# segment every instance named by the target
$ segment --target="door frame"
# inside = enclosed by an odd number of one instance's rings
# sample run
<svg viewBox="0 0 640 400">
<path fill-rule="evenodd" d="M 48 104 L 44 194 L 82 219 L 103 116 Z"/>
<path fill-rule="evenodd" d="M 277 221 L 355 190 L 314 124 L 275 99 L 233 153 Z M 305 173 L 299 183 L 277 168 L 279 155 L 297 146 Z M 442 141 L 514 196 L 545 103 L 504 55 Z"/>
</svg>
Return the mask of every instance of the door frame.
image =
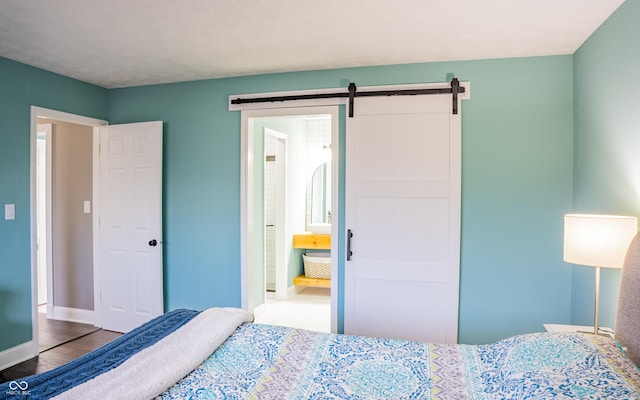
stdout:
<svg viewBox="0 0 640 400">
<path fill-rule="evenodd" d="M 33 357 L 39 353 L 38 295 L 37 294 L 38 284 L 37 241 L 37 169 L 36 165 L 37 149 L 37 118 L 51 119 L 81 125 L 94 127 L 108 125 L 108 121 L 31 105 L 30 113 L 30 239 L 31 243 L 32 311 L 32 346 L 29 352 Z M 95 128 L 93 134 L 93 196 L 95 201 L 98 181 L 98 142 Z M 94 200 L 92 218 L 94 238 L 92 247 L 97 248 L 97 235 L 95 235 L 98 226 L 99 206 Z M 94 310 L 94 325 L 100 326 L 100 317 Z M 95 292 L 96 283 L 94 278 L 94 301 L 99 301 L 99 297 Z M 52 300 L 54 294 L 52 287 L 48 294 Z M 96 256 L 94 251 L 94 270 L 96 266 L 95 261 Z"/>
<path fill-rule="evenodd" d="M 254 118 L 269 117 L 281 117 L 303 115 L 328 114 L 332 116 L 331 138 L 332 142 L 332 221 L 339 221 L 340 212 L 338 200 L 339 176 L 339 156 L 340 152 L 339 137 L 339 110 L 337 105 L 318 107 L 299 107 L 293 106 L 278 108 L 271 108 L 242 110 L 241 115 L 241 249 L 241 307 L 248 310 L 250 306 L 250 291 L 249 260 L 253 259 L 251 243 L 252 232 L 255 228 L 250 218 L 249 210 L 253 208 L 253 198 L 252 194 L 255 183 L 255 177 L 249 172 L 253 169 L 251 164 L 262 158 L 253 153 L 253 144 L 249 137 L 250 125 L 249 120 Z M 331 332 L 337 332 L 338 322 L 338 227 L 339 223 L 333 223 L 331 227 L 331 234 L 333 238 L 331 248 Z"/>
<path fill-rule="evenodd" d="M 44 203 L 45 213 L 44 228 L 46 240 L 45 243 L 38 243 L 36 246 L 37 250 L 36 252 L 38 271 L 41 269 L 40 262 L 40 251 L 45 252 L 46 283 L 45 281 L 47 307 L 46 312 L 48 317 L 53 315 L 52 303 L 53 297 L 53 287 L 52 283 L 53 267 L 51 250 L 52 248 L 52 196 L 51 190 L 52 184 L 52 151 L 53 125 L 49 123 L 45 124 L 36 124 L 36 164 L 39 152 L 37 144 L 38 139 L 37 134 L 44 131 L 46 137 L 45 142 L 46 146 L 45 153 L 45 192 Z M 40 199 L 39 198 L 40 194 L 36 189 L 36 208 L 40 209 L 39 205 Z M 40 287 L 37 291 L 38 299 L 38 303 L 40 303 Z M 40 215 L 35 216 L 37 226 Z M 36 229 L 36 242 L 38 237 L 38 232 Z M 38 171 L 36 165 L 36 180 Z M 35 183 L 37 188 L 39 184 Z M 43 249 L 39 248 L 44 245 Z M 38 284 L 40 283 L 38 276 Z"/>
</svg>

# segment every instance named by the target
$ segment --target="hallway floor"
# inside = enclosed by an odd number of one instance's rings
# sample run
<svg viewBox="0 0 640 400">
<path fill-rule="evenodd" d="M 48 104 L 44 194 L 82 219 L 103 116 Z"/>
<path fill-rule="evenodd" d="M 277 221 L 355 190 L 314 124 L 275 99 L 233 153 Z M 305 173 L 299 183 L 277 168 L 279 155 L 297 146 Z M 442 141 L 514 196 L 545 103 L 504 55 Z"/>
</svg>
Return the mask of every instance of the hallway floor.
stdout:
<svg viewBox="0 0 640 400">
<path fill-rule="evenodd" d="M 87 324 L 48 319 L 46 313 L 39 313 L 39 349 L 40 353 L 58 346 L 65 343 L 99 330 L 101 329 L 89 324 Z"/>
<path fill-rule="evenodd" d="M 331 321 L 330 317 L 331 307 L 330 289 L 307 287 L 297 294 L 286 300 L 267 299 L 264 312 L 254 319 L 256 323 L 276 325 L 325 332 L 330 332 Z"/>
<path fill-rule="evenodd" d="M 90 325 L 64 321 L 47 320 L 45 315 L 40 315 L 40 341 L 43 345 L 39 355 L 0 372 L 0 383 L 47 371 L 73 360 L 121 336 L 119 333 L 103 330 Z"/>
</svg>

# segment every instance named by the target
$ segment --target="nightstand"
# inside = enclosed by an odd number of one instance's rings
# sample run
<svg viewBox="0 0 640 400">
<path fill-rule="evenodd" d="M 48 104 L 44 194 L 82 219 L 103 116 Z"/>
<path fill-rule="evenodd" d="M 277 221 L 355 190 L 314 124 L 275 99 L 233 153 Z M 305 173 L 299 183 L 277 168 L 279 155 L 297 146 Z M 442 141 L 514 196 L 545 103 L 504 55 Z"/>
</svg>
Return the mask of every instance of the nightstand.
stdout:
<svg viewBox="0 0 640 400">
<path fill-rule="evenodd" d="M 560 324 L 542 324 L 547 332 L 574 332 L 593 333 L 593 326 L 566 325 Z M 603 336 L 613 337 L 614 333 L 613 329 L 606 327 L 600 327 L 599 334 Z"/>
</svg>

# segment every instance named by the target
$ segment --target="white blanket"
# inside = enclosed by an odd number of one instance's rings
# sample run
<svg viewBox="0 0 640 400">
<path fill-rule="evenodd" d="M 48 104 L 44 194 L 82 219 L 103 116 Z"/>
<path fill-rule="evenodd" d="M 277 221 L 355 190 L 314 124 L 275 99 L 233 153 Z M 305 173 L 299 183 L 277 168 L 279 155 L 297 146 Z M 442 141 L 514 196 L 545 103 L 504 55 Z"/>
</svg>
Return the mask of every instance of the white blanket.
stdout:
<svg viewBox="0 0 640 400">
<path fill-rule="evenodd" d="M 119 366 L 65 392 L 53 398 L 58 400 L 71 399 L 148 399 L 159 395 L 199 365 L 244 322 L 251 322 L 252 318 L 251 314 L 244 310 L 231 308 L 211 308 L 200 313 L 186 324 L 153 345 L 135 354 Z"/>
</svg>

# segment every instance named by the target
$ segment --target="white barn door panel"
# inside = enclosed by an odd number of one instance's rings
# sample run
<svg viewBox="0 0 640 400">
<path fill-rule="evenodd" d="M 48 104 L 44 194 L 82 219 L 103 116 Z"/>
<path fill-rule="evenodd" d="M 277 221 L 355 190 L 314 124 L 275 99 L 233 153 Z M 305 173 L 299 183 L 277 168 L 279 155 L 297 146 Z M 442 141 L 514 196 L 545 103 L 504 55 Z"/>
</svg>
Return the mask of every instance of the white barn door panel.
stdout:
<svg viewBox="0 0 640 400">
<path fill-rule="evenodd" d="M 381 337 L 451 343 L 457 343 L 459 280 L 461 170 L 461 136 L 460 115 L 453 115 L 451 95 L 423 95 L 416 96 L 356 98 L 354 118 L 347 118 L 346 161 L 346 228 L 352 232 L 350 247 L 353 254 L 345 265 L 345 333 Z"/>
</svg>

